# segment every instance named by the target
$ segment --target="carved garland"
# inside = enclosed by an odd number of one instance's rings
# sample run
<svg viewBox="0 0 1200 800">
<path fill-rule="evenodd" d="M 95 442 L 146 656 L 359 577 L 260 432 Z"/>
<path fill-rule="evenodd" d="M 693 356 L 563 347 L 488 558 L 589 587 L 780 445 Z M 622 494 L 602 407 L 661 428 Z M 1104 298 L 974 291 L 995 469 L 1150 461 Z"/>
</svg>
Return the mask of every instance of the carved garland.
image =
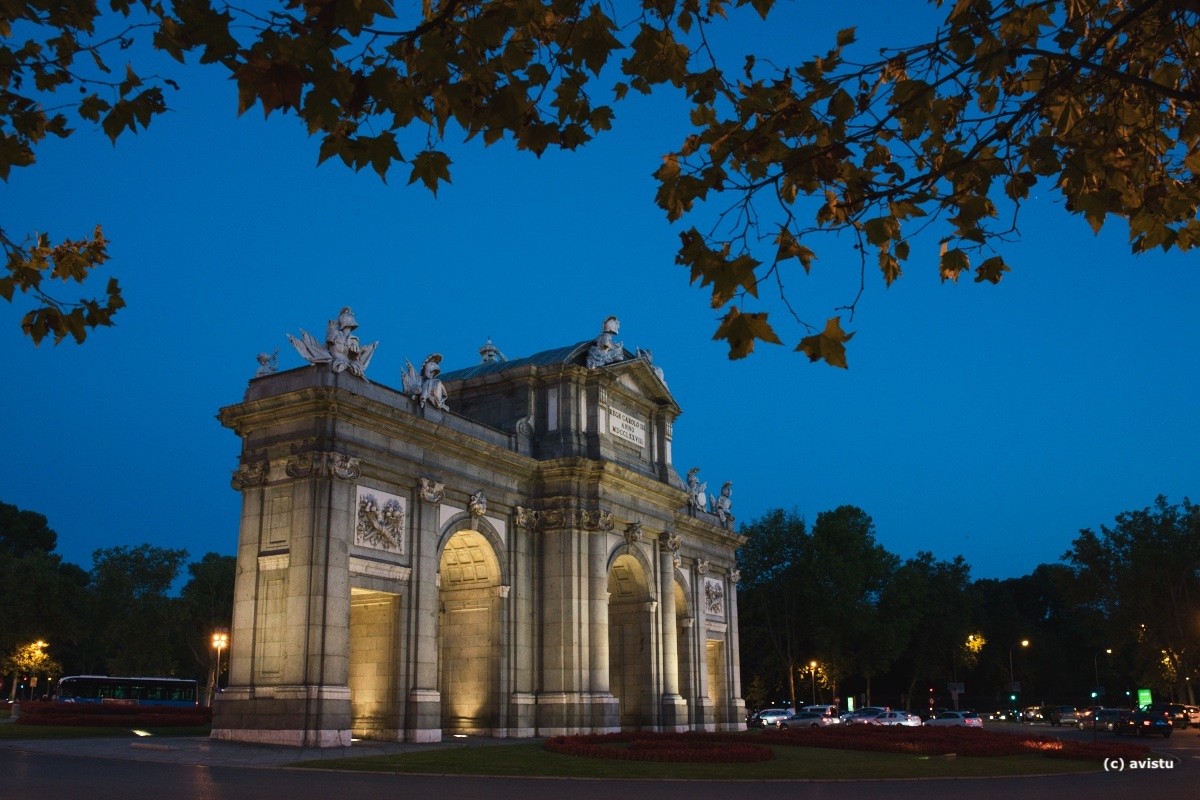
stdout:
<svg viewBox="0 0 1200 800">
<path fill-rule="evenodd" d="M 516 524 L 532 531 L 542 531 L 567 528 L 580 528 L 591 531 L 612 531 L 616 525 L 613 516 L 609 511 L 576 508 L 541 510 L 535 510 L 518 506 L 516 510 Z"/>
<path fill-rule="evenodd" d="M 343 480 L 354 480 L 361 476 L 360 459 L 336 452 L 305 452 L 293 455 L 286 462 L 285 471 L 288 476 L 294 478 L 302 478 L 312 476 L 330 476 Z"/>
</svg>

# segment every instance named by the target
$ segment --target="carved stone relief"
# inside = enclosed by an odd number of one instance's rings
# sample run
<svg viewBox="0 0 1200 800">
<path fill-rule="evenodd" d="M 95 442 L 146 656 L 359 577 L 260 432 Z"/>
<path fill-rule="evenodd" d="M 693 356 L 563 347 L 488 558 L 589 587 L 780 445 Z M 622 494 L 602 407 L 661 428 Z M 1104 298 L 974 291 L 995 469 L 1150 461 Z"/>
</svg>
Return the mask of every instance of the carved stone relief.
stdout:
<svg viewBox="0 0 1200 800">
<path fill-rule="evenodd" d="M 403 498 L 387 493 L 359 486 L 357 490 L 357 498 L 355 528 L 355 544 L 396 553 L 404 553 L 404 536 L 406 513 L 406 502 Z"/>
<path fill-rule="evenodd" d="M 419 493 L 422 500 L 427 503 L 435 504 L 439 503 L 444 499 L 445 493 L 444 483 L 423 477 L 420 478 Z"/>
<path fill-rule="evenodd" d="M 705 607 L 706 613 L 716 615 L 724 614 L 724 590 L 720 581 L 712 578 L 706 578 L 704 582 Z"/>
<path fill-rule="evenodd" d="M 307 451 L 290 456 L 285 465 L 285 473 L 291 478 L 302 478 L 312 476 L 330 476 L 344 480 L 355 480 L 361 475 L 360 459 L 336 452 L 321 452 Z"/>
<path fill-rule="evenodd" d="M 607 511 L 578 508 L 535 510 L 518 506 L 516 510 L 516 525 L 535 531 L 540 531 L 567 528 L 580 528 L 591 531 L 612 531 L 615 526 L 615 521 L 611 513 Z"/>
</svg>

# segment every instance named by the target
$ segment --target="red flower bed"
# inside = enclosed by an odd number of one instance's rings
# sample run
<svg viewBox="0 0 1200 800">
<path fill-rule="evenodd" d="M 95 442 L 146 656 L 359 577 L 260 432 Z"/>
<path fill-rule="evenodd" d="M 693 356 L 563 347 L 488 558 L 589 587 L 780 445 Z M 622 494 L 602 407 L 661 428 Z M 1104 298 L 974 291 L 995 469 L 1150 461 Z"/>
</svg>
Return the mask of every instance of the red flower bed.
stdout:
<svg viewBox="0 0 1200 800">
<path fill-rule="evenodd" d="M 15 720 L 15 724 L 71 726 L 122 727 L 195 727 L 211 724 L 211 709 L 198 707 L 146 706 L 93 703 L 26 702 L 19 705 L 19 712 Z"/>
<path fill-rule="evenodd" d="M 750 742 L 743 736 L 731 740 L 715 740 L 703 738 L 704 734 L 661 734 L 637 732 L 630 733 L 552 737 L 545 742 L 544 747 L 551 752 L 582 757 L 618 760 L 684 763 L 742 763 L 772 760 L 775 754 L 768 746 Z"/>
<path fill-rule="evenodd" d="M 817 747 L 857 751 L 903 753 L 928 756 L 954 754 L 961 756 L 990 757 L 1034 754 L 1047 757 L 1099 762 L 1107 758 L 1140 759 L 1149 756 L 1150 748 L 1144 745 L 1120 742 L 1082 742 L 1061 740 L 1053 737 L 951 727 L 917 727 L 838 726 L 825 728 L 774 732 L 766 736 L 752 733 L 671 733 L 625 732 L 613 734 L 555 737 L 546 741 L 544 747 L 553 752 L 590 758 L 703 763 L 719 763 L 770 760 L 773 756 L 768 745 Z"/>
<path fill-rule="evenodd" d="M 1047 757 L 1098 761 L 1106 758 L 1145 759 L 1151 748 L 1142 745 L 1119 742 L 1085 742 L 1062 740 L 1054 737 L 953 727 L 888 727 L 852 725 L 795 731 L 784 731 L 772 736 L 772 741 L 781 744 L 851 750 L 938 755 L 953 753 L 962 756 L 982 757 L 1039 754 Z"/>
</svg>

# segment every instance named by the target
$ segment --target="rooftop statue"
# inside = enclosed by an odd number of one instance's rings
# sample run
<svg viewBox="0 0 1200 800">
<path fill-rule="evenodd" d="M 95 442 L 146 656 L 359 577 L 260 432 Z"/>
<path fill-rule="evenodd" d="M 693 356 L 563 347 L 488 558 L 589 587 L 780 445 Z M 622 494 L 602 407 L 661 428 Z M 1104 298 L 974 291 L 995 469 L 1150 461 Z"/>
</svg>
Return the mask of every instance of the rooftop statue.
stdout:
<svg viewBox="0 0 1200 800">
<path fill-rule="evenodd" d="M 481 363 L 486 364 L 501 362 L 507 362 L 507 358 L 492 341 L 489 336 L 484 346 L 480 349 Z"/>
<path fill-rule="evenodd" d="M 688 494 L 688 507 L 694 510 L 707 511 L 706 494 L 706 490 L 707 484 L 699 481 L 698 477 L 699 467 L 694 467 L 687 473 L 687 485 L 686 490 Z"/>
<path fill-rule="evenodd" d="M 354 332 L 358 324 L 350 307 L 346 307 L 341 310 L 336 320 L 328 320 L 326 337 L 324 346 L 305 330 L 301 328 L 301 340 L 287 333 L 289 340 L 300 355 L 312 364 L 328 363 L 332 371 L 336 373 L 347 371 L 365 380 L 365 371 L 378 345 L 376 342 L 364 347 Z"/>
<path fill-rule="evenodd" d="M 619 319 L 615 316 L 609 316 L 603 323 L 601 333 L 587 351 L 586 366 L 590 369 L 624 360 L 624 344 L 614 341 L 615 335 L 619 333 Z"/>
<path fill-rule="evenodd" d="M 731 528 L 734 518 L 731 512 L 732 504 L 731 498 L 732 488 L 732 482 L 728 481 L 722 486 L 720 497 L 711 497 L 711 501 L 712 513 L 717 515 L 722 525 L 727 528 Z"/>
<path fill-rule="evenodd" d="M 278 348 L 272 353 L 261 352 L 257 355 L 257 359 L 259 366 L 254 376 L 255 378 L 276 373 L 278 366 Z"/>
<path fill-rule="evenodd" d="M 404 393 L 417 400 L 422 408 L 428 403 L 441 410 L 448 412 L 447 393 L 440 378 L 442 355 L 438 353 L 431 353 L 424 361 L 419 374 L 412 364 L 406 358 L 406 368 L 401 375 Z"/>
</svg>

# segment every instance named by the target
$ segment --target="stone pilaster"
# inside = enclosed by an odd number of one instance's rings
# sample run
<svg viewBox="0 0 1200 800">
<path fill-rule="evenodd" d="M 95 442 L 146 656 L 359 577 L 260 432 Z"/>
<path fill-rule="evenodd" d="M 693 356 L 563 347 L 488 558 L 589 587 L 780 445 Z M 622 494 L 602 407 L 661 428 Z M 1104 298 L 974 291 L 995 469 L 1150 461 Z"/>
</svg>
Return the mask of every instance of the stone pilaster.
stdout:
<svg viewBox="0 0 1200 800">
<path fill-rule="evenodd" d="M 410 660 L 408 672 L 411 683 L 406 699 L 406 740 L 413 742 L 436 742 L 442 739 L 440 693 L 438 689 L 438 621 L 439 591 L 437 575 L 439 565 L 437 548 L 439 535 L 438 508 L 444 495 L 443 485 L 423 478 L 416 488 L 418 499 L 414 521 L 410 615 L 409 614 Z"/>
</svg>

